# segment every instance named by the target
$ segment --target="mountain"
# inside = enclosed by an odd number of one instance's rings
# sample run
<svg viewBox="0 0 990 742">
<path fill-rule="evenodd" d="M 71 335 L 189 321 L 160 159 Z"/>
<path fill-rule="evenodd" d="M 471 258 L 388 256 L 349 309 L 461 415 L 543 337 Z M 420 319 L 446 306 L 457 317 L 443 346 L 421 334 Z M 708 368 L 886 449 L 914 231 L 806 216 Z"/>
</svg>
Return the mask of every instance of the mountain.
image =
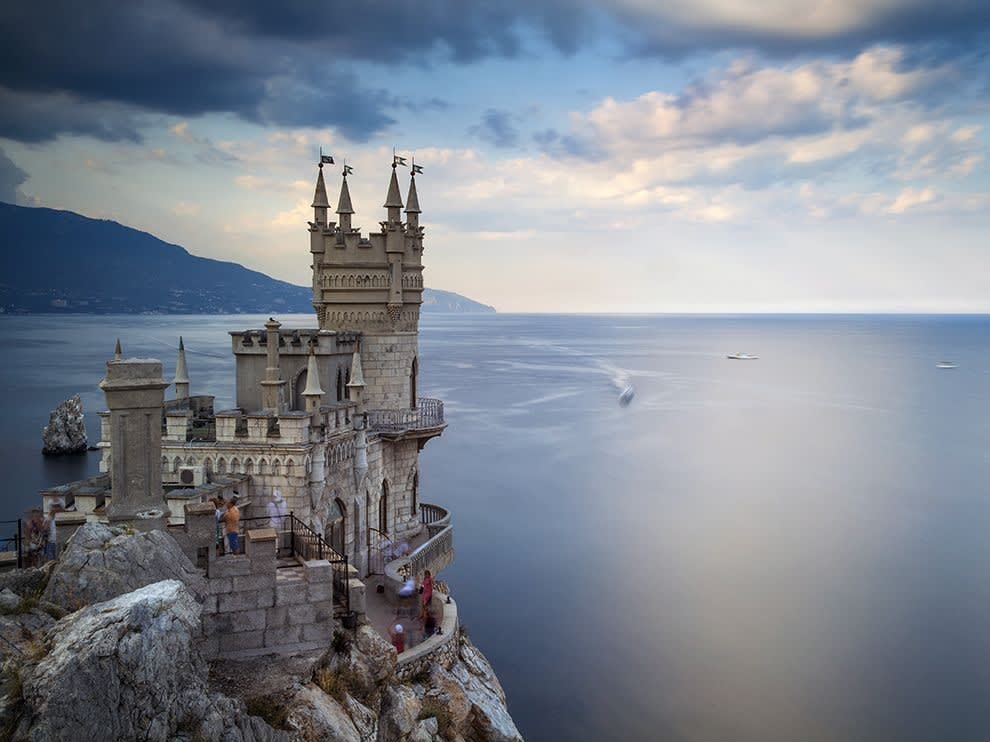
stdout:
<svg viewBox="0 0 990 742">
<path fill-rule="evenodd" d="M 180 246 L 164 242 L 150 234 L 107 220 L 96 220 L 68 211 L 17 206 L 0 202 L 0 233 L 4 243 L 0 256 L 0 309 L 10 313 L 275 313 L 311 313 L 311 289 L 281 281 L 234 263 L 193 256 Z M 423 297 L 423 312 L 492 312 L 496 310 L 457 294 L 426 288 Z"/>
</svg>

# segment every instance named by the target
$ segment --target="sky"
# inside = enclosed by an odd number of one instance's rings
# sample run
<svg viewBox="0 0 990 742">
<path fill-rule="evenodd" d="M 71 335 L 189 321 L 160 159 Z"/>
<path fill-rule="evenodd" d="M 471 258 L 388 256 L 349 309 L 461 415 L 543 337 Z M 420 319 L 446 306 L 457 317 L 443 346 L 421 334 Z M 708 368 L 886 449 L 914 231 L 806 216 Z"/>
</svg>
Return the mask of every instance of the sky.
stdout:
<svg viewBox="0 0 990 742">
<path fill-rule="evenodd" d="M 337 161 L 325 174 L 334 205 L 343 161 L 350 165 L 355 225 L 372 232 L 382 219 L 393 148 L 425 169 L 417 184 L 426 232 L 425 282 L 513 312 L 990 312 L 990 173 L 986 158 L 990 118 L 990 2 L 894 0 L 502 0 L 496 4 L 444 0 L 339 2 L 238 0 L 55 2 L 11 2 L 0 6 L 0 201 L 66 209 L 144 229 L 197 255 L 235 261 L 298 285 L 310 283 L 308 228 L 320 147 Z"/>
</svg>

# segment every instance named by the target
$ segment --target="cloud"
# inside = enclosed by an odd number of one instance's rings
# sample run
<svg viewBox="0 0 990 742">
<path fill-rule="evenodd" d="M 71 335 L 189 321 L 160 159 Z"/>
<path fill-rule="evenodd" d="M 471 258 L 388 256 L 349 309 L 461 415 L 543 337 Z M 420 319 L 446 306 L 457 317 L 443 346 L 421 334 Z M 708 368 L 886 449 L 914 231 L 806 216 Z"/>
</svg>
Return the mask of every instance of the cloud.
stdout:
<svg viewBox="0 0 990 742">
<path fill-rule="evenodd" d="M 515 123 L 515 117 L 511 112 L 489 108 L 482 116 L 480 122 L 469 129 L 470 134 L 489 143 L 498 148 L 506 148 L 515 147 L 519 142 L 520 136 Z"/>
<path fill-rule="evenodd" d="M 27 180 L 28 175 L 11 160 L 7 156 L 4 151 L 0 148 L 0 201 L 10 203 L 20 203 L 24 200 L 18 188 Z"/>
<path fill-rule="evenodd" d="M 705 50 L 750 49 L 774 56 L 791 56 L 816 52 L 847 53 L 879 43 L 928 45 L 932 53 L 959 55 L 979 52 L 990 24 L 990 6 L 981 0 L 958 0 L 937 4 L 922 0 L 766 0 L 759 2 L 740 2 L 736 0 L 667 0 L 661 3 L 644 0 L 612 0 L 608 4 L 616 21 L 629 32 L 629 43 L 636 54 L 674 57 Z"/>
<path fill-rule="evenodd" d="M 174 215 L 183 217 L 196 216 L 200 213 L 201 207 L 198 203 L 183 201 L 179 201 L 173 206 L 172 211 Z"/>
</svg>

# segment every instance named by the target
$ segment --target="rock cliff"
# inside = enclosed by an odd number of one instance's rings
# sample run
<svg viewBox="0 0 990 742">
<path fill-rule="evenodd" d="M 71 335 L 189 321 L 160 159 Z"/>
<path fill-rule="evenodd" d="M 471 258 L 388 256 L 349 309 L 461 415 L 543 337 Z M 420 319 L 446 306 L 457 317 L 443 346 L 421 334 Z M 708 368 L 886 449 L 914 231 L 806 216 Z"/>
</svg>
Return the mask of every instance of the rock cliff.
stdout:
<svg viewBox="0 0 990 742">
<path fill-rule="evenodd" d="M 404 683 L 397 678 L 395 649 L 366 624 L 352 632 L 338 629 L 328 649 L 290 658 L 272 656 L 207 663 L 200 649 L 202 578 L 165 531 L 140 534 L 89 524 L 74 534 L 59 561 L 42 569 L 25 570 L 0 578 L 0 628 L 3 694 L 0 698 L 0 738 L 24 741 L 94 739 L 188 742 L 207 739 L 228 742 L 307 742 L 311 740 L 437 742 L 441 740 L 511 742 L 522 739 L 505 706 L 505 695 L 489 663 L 465 635 L 459 636 L 454 660 L 431 666 Z"/>
<path fill-rule="evenodd" d="M 87 450 L 88 444 L 81 399 L 79 395 L 74 395 L 60 404 L 51 412 L 49 423 L 43 430 L 43 453 L 47 455 L 56 455 L 80 453 Z"/>
</svg>

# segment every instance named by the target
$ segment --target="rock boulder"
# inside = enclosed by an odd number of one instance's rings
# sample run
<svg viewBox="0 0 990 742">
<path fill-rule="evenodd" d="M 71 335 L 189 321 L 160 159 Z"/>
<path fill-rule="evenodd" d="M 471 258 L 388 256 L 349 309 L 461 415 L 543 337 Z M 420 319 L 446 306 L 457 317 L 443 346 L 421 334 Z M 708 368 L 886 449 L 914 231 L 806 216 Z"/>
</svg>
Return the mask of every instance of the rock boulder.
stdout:
<svg viewBox="0 0 990 742">
<path fill-rule="evenodd" d="M 78 529 L 68 541 L 62 555 L 53 569 L 43 595 L 44 599 L 69 610 L 111 599 L 153 583 L 168 579 L 180 580 L 196 597 L 201 597 L 205 590 L 205 580 L 169 534 L 160 530 L 137 533 L 96 523 L 87 523 Z"/>
<path fill-rule="evenodd" d="M 56 455 L 80 453 L 87 451 L 88 443 L 81 399 L 79 395 L 75 395 L 60 404 L 51 412 L 49 423 L 43 430 L 43 453 L 47 455 Z"/>
</svg>

